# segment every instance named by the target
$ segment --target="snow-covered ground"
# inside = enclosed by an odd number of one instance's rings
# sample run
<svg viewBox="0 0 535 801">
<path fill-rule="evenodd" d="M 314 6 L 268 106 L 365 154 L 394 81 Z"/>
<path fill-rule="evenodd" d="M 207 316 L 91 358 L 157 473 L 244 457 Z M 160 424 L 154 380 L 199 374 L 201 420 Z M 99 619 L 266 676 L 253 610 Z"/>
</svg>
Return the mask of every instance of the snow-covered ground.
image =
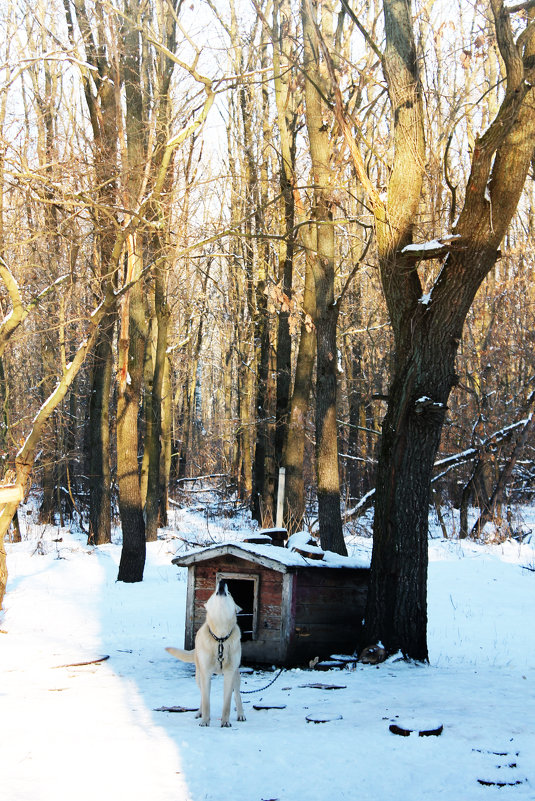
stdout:
<svg viewBox="0 0 535 801">
<path fill-rule="evenodd" d="M 165 652 L 166 645 L 181 645 L 184 627 L 186 572 L 171 565 L 171 557 L 189 541 L 238 539 L 244 533 L 227 520 L 207 523 L 201 515 L 181 510 L 157 543 L 149 544 L 145 581 L 135 585 L 116 583 L 120 546 L 88 547 L 83 536 L 61 529 L 27 525 L 22 543 L 8 545 L 9 586 L 0 620 L 0 717 L 2 733 L 0 752 L 0 799 L 7 801 L 88 801 L 126 798 L 130 801 L 263 801 L 366 800 L 381 801 L 535 799 L 535 548 L 527 544 L 480 545 L 440 539 L 430 541 L 429 610 L 430 666 L 413 665 L 392 659 L 380 665 L 324 672 L 286 670 L 267 691 L 244 696 L 247 721 L 222 730 L 216 720 L 221 708 L 222 680 L 216 676 L 212 683 L 212 727 L 200 728 L 193 714 L 155 711 L 161 706 L 197 707 L 198 697 L 192 666 L 179 663 Z M 443 725 L 441 736 L 397 736 L 388 730 L 391 723 L 417 730 Z M 274 675 L 266 671 L 243 677 L 242 690 L 262 688 Z M 361 553 L 372 546 L 369 539 L 355 538 L 350 546 Z M 306 721 L 315 712 L 335 718 L 321 725 Z M 97 664 L 72 665 L 106 655 L 110 658 Z M 254 710 L 260 702 L 284 709 Z M 311 688 L 312 684 L 338 685 L 338 689 Z"/>
</svg>

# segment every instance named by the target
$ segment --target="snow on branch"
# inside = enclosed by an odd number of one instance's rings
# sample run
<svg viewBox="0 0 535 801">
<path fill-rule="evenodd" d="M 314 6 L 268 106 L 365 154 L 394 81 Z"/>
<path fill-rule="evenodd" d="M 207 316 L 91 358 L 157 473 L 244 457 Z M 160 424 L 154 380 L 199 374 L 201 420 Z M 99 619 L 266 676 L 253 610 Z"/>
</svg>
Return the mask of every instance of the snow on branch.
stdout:
<svg viewBox="0 0 535 801">
<path fill-rule="evenodd" d="M 433 239 L 426 242 L 410 244 L 401 249 L 401 253 L 417 260 L 425 260 L 441 258 L 451 251 L 461 249 L 457 240 L 461 239 L 460 235 L 452 235 L 438 239 Z"/>
<path fill-rule="evenodd" d="M 433 477 L 431 483 L 436 483 L 454 468 L 478 458 L 483 453 L 490 448 L 506 440 L 517 430 L 525 428 L 530 422 L 531 414 L 521 420 L 497 430 L 478 445 L 435 461 L 433 469 L 442 471 Z M 343 516 L 344 523 L 356 517 L 360 516 L 374 504 L 375 489 L 371 489 L 350 509 L 346 510 Z"/>
<path fill-rule="evenodd" d="M 359 500 L 355 506 L 348 510 L 347 509 L 343 515 L 343 521 L 345 522 L 364 513 L 367 509 L 371 507 L 374 501 L 375 489 L 371 489 Z"/>
</svg>

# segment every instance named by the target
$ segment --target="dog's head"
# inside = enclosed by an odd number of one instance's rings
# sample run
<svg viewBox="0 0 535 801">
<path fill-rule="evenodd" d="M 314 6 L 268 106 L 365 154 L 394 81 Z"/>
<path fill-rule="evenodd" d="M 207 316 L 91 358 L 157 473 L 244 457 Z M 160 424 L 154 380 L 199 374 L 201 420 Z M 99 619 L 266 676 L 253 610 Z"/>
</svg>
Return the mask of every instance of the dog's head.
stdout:
<svg viewBox="0 0 535 801">
<path fill-rule="evenodd" d="M 236 621 L 236 616 L 240 610 L 229 591 L 226 581 L 220 580 L 217 585 L 215 591 L 205 604 L 205 608 L 207 613 L 207 617 L 215 618 L 216 617 L 223 617 L 229 621 L 232 617 Z"/>
<path fill-rule="evenodd" d="M 215 593 L 217 595 L 229 598 L 235 603 L 233 598 L 229 590 L 228 585 L 226 581 L 222 579 L 220 579 L 217 585 Z M 242 611 L 241 607 L 235 604 L 237 614 Z"/>
</svg>

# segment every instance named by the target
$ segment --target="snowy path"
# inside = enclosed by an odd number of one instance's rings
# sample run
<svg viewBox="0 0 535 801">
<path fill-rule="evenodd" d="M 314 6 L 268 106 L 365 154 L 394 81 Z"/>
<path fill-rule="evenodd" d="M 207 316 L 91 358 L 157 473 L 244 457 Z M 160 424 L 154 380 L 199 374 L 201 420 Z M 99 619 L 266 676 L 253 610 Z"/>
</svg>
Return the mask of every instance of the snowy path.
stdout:
<svg viewBox="0 0 535 801">
<path fill-rule="evenodd" d="M 170 564 L 174 543 L 163 541 L 150 545 L 145 582 L 131 586 L 115 583 L 120 548 L 114 545 L 92 550 L 63 529 L 61 543 L 44 542 L 44 555 L 35 552 L 36 541 L 9 546 L 10 583 L 0 633 L 0 711 L 4 738 L 0 752 L 0 798 L 10 801 L 62 801 L 127 798 L 131 801 L 263 801 L 316 801 L 354 799 L 387 801 L 535 799 L 535 574 L 517 564 L 534 559 L 531 552 L 434 542 L 431 546 L 429 632 L 432 665 L 425 667 L 390 661 L 380 666 L 328 672 L 286 671 L 267 692 L 245 696 L 247 721 L 225 730 L 214 719 L 210 729 L 199 728 L 193 714 L 156 713 L 158 706 L 197 706 L 198 696 L 191 666 L 178 663 L 164 652 L 165 645 L 180 645 L 184 619 L 185 575 Z M 419 727 L 437 721 L 445 725 L 441 737 L 398 737 L 388 731 L 391 722 Z M 317 711 L 343 716 L 326 724 L 307 723 L 306 716 Z M 262 687 L 271 677 L 264 673 L 245 677 L 242 689 Z M 104 654 L 111 658 L 95 666 L 57 667 Z M 221 709 L 222 683 L 213 679 L 213 717 Z M 255 711 L 251 705 L 260 701 L 286 705 L 285 709 Z M 321 690 L 301 686 L 315 682 L 345 685 L 345 689 Z"/>
</svg>

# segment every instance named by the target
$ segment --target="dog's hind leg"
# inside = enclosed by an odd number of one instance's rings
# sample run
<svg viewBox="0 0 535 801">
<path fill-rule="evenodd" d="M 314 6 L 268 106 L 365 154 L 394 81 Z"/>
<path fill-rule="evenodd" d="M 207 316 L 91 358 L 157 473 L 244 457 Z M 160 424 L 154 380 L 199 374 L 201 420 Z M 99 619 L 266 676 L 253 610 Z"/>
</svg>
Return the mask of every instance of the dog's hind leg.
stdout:
<svg viewBox="0 0 535 801">
<path fill-rule="evenodd" d="M 244 713 L 242 701 L 240 691 L 240 683 L 241 679 L 239 669 L 237 669 L 235 673 L 233 686 L 235 702 L 237 713 L 237 721 L 245 721 L 246 719 Z"/>
</svg>

